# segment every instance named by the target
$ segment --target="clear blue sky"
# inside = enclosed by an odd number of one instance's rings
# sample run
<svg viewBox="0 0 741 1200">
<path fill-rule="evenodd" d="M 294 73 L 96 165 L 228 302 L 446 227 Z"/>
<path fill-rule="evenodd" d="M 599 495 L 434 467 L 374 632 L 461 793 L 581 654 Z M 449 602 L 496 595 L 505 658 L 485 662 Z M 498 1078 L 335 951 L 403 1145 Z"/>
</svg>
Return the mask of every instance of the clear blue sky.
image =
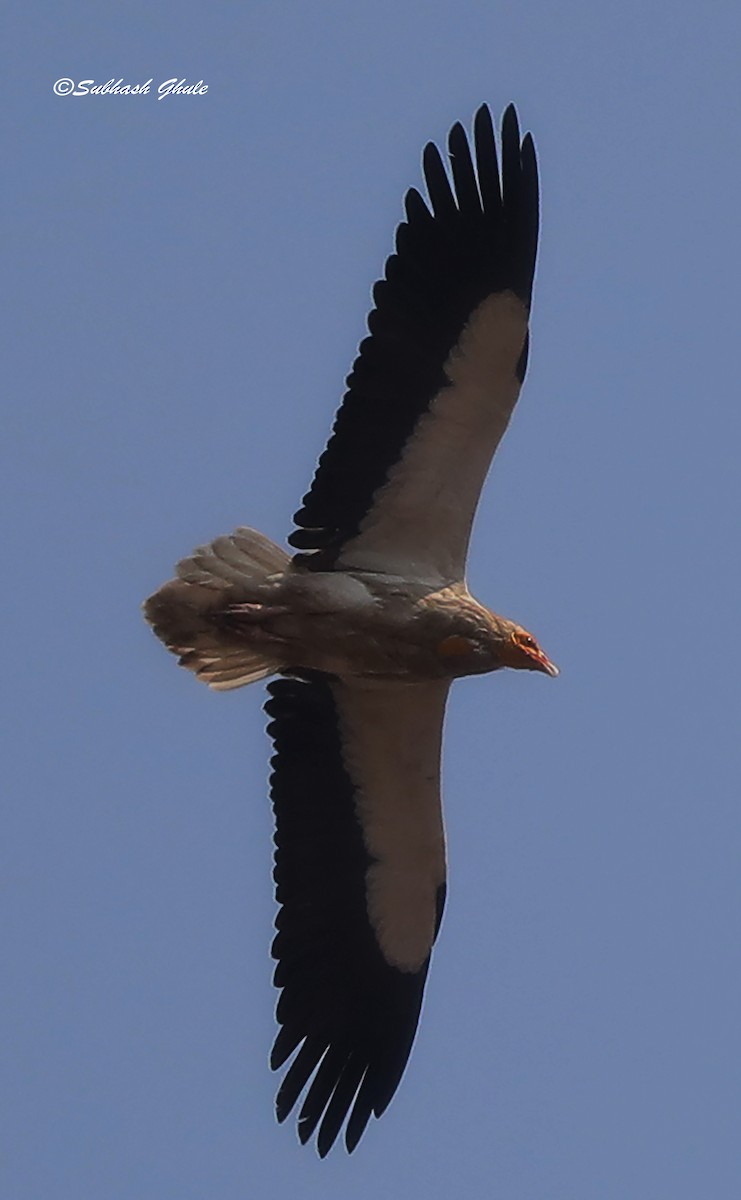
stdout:
<svg viewBox="0 0 741 1200">
<path fill-rule="evenodd" d="M 13 304 L 4 321 L 3 630 L 6 914 L 2 1190 L 9 1200 L 206 1200 L 488 1196 L 512 1200 L 734 1200 L 740 1194 L 741 820 L 739 813 L 739 274 L 741 13 L 736 3 L 473 2 L 263 3 L 13 5 L 3 43 L 4 291 Z M 323 446 L 408 186 L 420 182 L 420 149 L 487 100 L 498 115 L 511 99 L 535 137 L 542 172 L 543 220 L 528 381 L 479 510 L 469 580 L 482 599 L 531 628 L 563 670 L 560 679 L 510 674 L 458 683 L 450 705 L 444 767 L 451 887 L 417 1043 L 397 1099 L 350 1159 L 340 1149 L 323 1163 L 272 1117 L 275 1082 L 266 1064 L 273 1033 L 271 836 L 261 687 L 215 696 L 176 668 L 140 620 L 139 604 L 194 544 L 248 522 L 282 541 Z M 58 78 L 160 82 L 176 75 L 209 84 L 206 97 L 55 97 Z"/>
</svg>

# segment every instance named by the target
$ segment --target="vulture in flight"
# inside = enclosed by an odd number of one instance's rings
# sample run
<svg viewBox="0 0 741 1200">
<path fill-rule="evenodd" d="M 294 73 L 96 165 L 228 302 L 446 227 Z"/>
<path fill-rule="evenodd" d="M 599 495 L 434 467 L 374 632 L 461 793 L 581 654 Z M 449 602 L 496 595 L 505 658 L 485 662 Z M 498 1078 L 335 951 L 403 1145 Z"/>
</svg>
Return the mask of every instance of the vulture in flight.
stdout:
<svg viewBox="0 0 741 1200">
<path fill-rule="evenodd" d="M 331 436 L 295 521 L 291 555 L 251 528 L 243 527 L 195 550 L 145 605 L 146 619 L 180 663 L 215 690 L 229 690 L 276 674 L 266 707 L 275 748 L 270 785 L 276 821 L 277 934 L 273 946 L 279 1030 L 270 1059 L 274 1069 L 290 1061 L 276 1097 L 280 1121 L 300 1102 L 297 1133 L 325 1156 L 344 1125 L 347 1150 L 354 1150 L 371 1116 L 381 1116 L 399 1085 L 415 1037 L 430 958 L 444 906 L 446 866 L 440 791 L 441 740 L 446 699 L 453 679 L 507 667 L 558 674 L 531 633 L 480 604 L 466 589 L 465 567 L 472 522 L 489 464 L 510 419 L 527 367 L 529 315 L 538 230 L 538 188 L 535 152 L 530 134 L 521 139 L 515 109 L 508 106 L 502 121 L 499 158 L 489 109 L 476 113 L 471 146 L 461 123 L 449 131 L 449 173 L 437 148 L 429 143 L 422 158 L 428 198 L 411 188 L 384 276 L 373 288 L 374 305 Z"/>
</svg>

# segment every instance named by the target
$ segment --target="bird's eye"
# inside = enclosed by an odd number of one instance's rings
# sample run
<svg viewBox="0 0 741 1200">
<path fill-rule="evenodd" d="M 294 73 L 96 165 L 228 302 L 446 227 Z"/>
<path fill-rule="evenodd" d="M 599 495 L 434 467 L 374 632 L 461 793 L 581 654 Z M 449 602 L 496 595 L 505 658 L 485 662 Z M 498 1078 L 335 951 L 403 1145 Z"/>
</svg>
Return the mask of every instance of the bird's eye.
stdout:
<svg viewBox="0 0 741 1200">
<path fill-rule="evenodd" d="M 517 643 L 523 648 L 531 650 L 537 649 L 537 645 L 534 639 L 529 634 L 517 634 L 516 639 Z"/>
</svg>

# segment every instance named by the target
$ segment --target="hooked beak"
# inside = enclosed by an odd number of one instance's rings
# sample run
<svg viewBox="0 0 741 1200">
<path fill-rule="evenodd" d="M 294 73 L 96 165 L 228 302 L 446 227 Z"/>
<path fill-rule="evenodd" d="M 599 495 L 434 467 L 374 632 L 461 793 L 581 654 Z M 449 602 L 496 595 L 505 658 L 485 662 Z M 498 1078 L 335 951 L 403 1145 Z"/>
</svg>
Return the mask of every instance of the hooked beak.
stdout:
<svg viewBox="0 0 741 1200">
<path fill-rule="evenodd" d="M 558 667 L 548 659 L 546 655 L 539 649 L 535 652 L 530 652 L 530 656 L 536 665 L 536 668 L 552 677 L 557 677 L 560 673 Z"/>
</svg>

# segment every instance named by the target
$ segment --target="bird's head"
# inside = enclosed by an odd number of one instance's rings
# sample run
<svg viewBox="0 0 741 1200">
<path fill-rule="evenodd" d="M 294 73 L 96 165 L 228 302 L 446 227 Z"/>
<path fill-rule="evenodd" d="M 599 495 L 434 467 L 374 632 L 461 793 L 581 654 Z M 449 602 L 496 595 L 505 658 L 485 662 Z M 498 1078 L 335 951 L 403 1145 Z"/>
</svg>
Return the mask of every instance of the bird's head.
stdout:
<svg viewBox="0 0 741 1200">
<path fill-rule="evenodd" d="M 533 636 L 521 627 L 511 622 L 505 622 L 500 620 L 499 658 L 502 666 L 520 669 L 540 671 L 554 677 L 559 674 L 559 669 L 550 661 Z"/>
<path fill-rule="evenodd" d="M 455 675 L 483 673 L 506 667 L 517 669 L 539 671 L 555 677 L 560 671 L 548 658 L 532 634 L 517 624 L 485 608 L 474 601 L 463 609 L 463 624 L 453 633 L 445 637 L 437 646 L 437 654 L 452 668 Z"/>
</svg>

